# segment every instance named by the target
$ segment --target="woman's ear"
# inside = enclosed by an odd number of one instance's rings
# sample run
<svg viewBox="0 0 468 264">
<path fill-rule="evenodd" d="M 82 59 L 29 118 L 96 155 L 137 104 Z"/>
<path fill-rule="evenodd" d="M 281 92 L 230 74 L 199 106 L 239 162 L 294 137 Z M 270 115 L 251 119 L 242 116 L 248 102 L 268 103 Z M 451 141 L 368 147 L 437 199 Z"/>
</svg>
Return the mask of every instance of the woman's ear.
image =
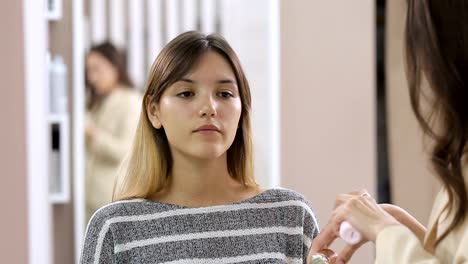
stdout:
<svg viewBox="0 0 468 264">
<path fill-rule="evenodd" d="M 148 97 L 147 99 L 146 106 L 147 115 L 151 123 L 155 129 L 160 129 L 162 126 L 159 116 L 159 112 L 158 105 Z"/>
</svg>

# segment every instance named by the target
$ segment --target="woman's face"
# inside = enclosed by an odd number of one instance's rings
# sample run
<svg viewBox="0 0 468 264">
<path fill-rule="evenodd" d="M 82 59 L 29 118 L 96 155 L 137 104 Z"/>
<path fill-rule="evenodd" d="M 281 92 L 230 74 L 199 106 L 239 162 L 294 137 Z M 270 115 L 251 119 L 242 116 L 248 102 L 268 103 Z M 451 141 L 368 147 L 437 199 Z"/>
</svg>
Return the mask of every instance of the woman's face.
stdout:
<svg viewBox="0 0 468 264">
<path fill-rule="evenodd" d="M 90 52 L 86 60 L 86 71 L 88 82 L 94 87 L 96 94 L 101 95 L 105 95 L 109 93 L 117 86 L 118 80 L 118 73 L 116 68 L 103 56 L 96 52 Z"/>
<path fill-rule="evenodd" d="M 148 108 L 148 115 L 153 125 L 157 128 L 162 127 L 166 134 L 174 160 L 179 156 L 203 159 L 213 159 L 218 158 L 225 154 L 233 142 L 238 128 L 242 110 L 242 104 L 234 72 L 228 62 L 216 52 L 210 51 L 203 55 L 192 71 L 169 87 L 162 95 L 158 104 L 151 104 Z"/>
</svg>

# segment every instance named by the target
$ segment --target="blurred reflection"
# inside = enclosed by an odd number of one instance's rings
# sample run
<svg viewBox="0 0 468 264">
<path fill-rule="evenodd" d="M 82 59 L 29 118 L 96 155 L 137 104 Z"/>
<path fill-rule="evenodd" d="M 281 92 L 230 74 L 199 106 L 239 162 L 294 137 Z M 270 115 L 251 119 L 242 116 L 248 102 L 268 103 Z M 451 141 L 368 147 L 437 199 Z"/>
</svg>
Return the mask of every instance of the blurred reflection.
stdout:
<svg viewBox="0 0 468 264">
<path fill-rule="evenodd" d="M 87 105 L 85 131 L 86 145 L 86 222 L 97 209 L 111 202 L 115 176 L 121 161 L 129 150 L 138 121 L 141 103 L 141 94 L 135 90 L 127 72 L 124 52 L 120 51 L 111 43 L 107 42 L 92 47 L 86 57 L 86 73 Z"/>
</svg>

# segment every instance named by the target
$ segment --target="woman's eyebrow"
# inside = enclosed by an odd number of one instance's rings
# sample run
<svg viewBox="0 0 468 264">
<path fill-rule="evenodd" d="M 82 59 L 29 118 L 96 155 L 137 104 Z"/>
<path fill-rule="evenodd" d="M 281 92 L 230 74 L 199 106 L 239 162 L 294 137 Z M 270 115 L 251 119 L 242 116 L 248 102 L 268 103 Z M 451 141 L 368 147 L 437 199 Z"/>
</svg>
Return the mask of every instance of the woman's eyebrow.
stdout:
<svg viewBox="0 0 468 264">
<path fill-rule="evenodd" d="M 220 79 L 222 80 L 218 80 L 217 83 L 226 84 L 230 84 L 237 85 L 236 81 L 229 79 Z"/>
<path fill-rule="evenodd" d="M 182 78 L 178 81 L 186 82 L 194 84 L 197 83 L 195 81 L 187 78 Z"/>
<path fill-rule="evenodd" d="M 219 79 L 221 80 L 217 80 L 216 83 L 225 84 L 230 84 L 237 85 L 236 81 L 235 81 L 231 79 Z M 185 82 L 193 84 L 197 84 L 198 83 L 194 80 L 187 78 L 181 78 L 179 81 Z"/>
</svg>

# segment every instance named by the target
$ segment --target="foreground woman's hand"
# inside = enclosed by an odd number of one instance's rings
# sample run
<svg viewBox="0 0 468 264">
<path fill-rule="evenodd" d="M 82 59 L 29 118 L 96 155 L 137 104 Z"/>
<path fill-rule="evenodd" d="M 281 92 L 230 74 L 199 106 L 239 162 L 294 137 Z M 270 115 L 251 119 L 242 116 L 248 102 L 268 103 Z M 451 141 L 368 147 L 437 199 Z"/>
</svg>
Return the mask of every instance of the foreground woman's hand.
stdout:
<svg viewBox="0 0 468 264">
<path fill-rule="evenodd" d="M 364 190 L 362 191 L 339 195 L 336 200 L 335 208 L 327 225 L 317 237 L 313 240 L 308 259 L 314 254 L 319 253 L 324 250 L 329 249 L 329 247 L 339 235 L 339 230 L 340 226 L 343 221 L 348 221 L 356 230 L 362 234 L 363 240 L 359 243 L 355 245 L 349 245 L 329 262 L 333 264 L 338 263 L 347 263 L 351 257 L 358 248 L 368 241 L 375 241 L 377 236 L 380 231 L 389 226 L 400 224 L 392 215 L 388 213 Z"/>
</svg>

